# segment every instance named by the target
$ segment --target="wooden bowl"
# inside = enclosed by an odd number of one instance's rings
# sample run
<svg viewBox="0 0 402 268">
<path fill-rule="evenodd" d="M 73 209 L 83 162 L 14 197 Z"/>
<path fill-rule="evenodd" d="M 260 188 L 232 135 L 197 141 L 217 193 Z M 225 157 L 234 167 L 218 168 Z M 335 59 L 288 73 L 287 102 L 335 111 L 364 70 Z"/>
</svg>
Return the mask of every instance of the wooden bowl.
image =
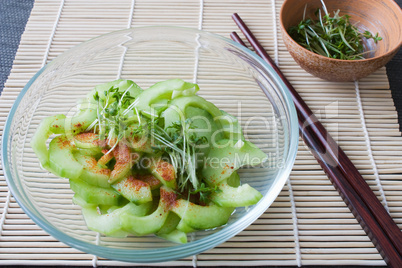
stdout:
<svg viewBox="0 0 402 268">
<path fill-rule="evenodd" d="M 334 11 L 340 10 L 340 15 L 346 14 L 350 15 L 350 22 L 358 28 L 360 32 L 369 31 L 374 34 L 378 33 L 383 39 L 376 44 L 372 39 L 368 40 L 364 45 L 369 50 L 374 50 L 368 54 L 366 59 L 358 60 L 342 60 L 334 59 L 319 55 L 304 48 L 294 41 L 287 32 L 288 28 L 298 24 L 303 18 L 304 9 L 307 3 L 306 17 L 316 18 L 313 13 L 322 5 L 321 0 L 285 0 L 280 11 L 280 24 L 283 40 L 289 52 L 296 62 L 305 70 L 313 75 L 329 81 L 352 81 L 360 79 L 372 73 L 390 61 L 392 57 L 396 54 L 402 44 L 402 12 L 399 6 L 392 0 L 328 0 L 324 1 L 328 11 L 332 16 Z"/>
</svg>

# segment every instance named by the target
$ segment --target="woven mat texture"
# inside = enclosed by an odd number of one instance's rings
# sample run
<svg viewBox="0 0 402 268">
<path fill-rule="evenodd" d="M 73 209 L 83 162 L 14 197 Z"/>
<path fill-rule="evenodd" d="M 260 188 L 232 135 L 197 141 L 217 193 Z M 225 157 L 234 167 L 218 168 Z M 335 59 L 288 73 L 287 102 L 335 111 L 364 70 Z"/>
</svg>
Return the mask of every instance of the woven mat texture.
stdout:
<svg viewBox="0 0 402 268">
<path fill-rule="evenodd" d="M 279 12 L 283 0 L 256 0 L 246 1 L 212 0 L 165 1 L 161 0 L 36 0 L 0 100 L 0 133 L 3 128 L 9 110 L 21 90 L 28 81 L 40 68 L 66 50 L 93 37 L 123 28 L 153 25 L 172 25 L 196 28 L 226 36 L 237 29 L 231 18 L 231 13 L 238 12 L 267 50 L 276 60 L 287 77 L 352 160 L 396 222 L 402 229 L 402 139 L 386 73 L 384 68 L 357 83 L 336 83 L 323 81 L 306 73 L 294 62 L 283 45 L 278 24 Z M 296 162 L 287 184 L 272 206 L 253 224 L 235 237 L 215 248 L 199 255 L 176 261 L 155 265 L 172 266 L 259 266 L 278 265 L 283 266 L 318 265 L 386 265 L 380 255 L 304 144 L 300 141 Z M 56 240 L 33 223 L 19 207 L 8 190 L 2 171 L 0 172 L 0 265 L 80 265 L 84 266 L 137 265 L 103 259 L 71 248 Z"/>
</svg>

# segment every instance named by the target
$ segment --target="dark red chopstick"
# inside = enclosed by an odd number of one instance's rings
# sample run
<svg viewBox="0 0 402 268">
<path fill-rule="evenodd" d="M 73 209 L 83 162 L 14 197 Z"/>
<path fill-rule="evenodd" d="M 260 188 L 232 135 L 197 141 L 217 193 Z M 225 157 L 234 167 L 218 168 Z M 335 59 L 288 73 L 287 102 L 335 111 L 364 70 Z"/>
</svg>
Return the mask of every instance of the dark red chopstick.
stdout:
<svg viewBox="0 0 402 268">
<path fill-rule="evenodd" d="M 235 13 L 232 17 L 257 53 L 277 72 L 290 91 L 298 114 L 300 134 L 330 179 L 363 227 L 384 258 L 391 267 L 402 267 L 402 234 L 398 227 L 384 208 L 356 168 L 340 147 L 336 143 L 299 95 L 257 40 L 239 16 Z M 236 33 L 231 34 L 232 39 L 244 45 Z"/>
</svg>

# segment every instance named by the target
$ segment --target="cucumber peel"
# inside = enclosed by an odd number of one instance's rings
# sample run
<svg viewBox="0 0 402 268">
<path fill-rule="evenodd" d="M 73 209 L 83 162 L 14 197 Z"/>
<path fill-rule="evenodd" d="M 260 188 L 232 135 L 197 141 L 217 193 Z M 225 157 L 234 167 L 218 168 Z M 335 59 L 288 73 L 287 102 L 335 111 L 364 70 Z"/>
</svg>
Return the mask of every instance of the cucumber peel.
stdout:
<svg viewBox="0 0 402 268">
<path fill-rule="evenodd" d="M 231 176 L 233 172 L 234 172 L 244 165 L 255 166 L 260 164 L 267 160 L 267 155 L 258 148 L 248 141 L 239 140 L 233 145 L 231 140 L 223 139 L 216 144 L 218 145 L 210 149 L 202 173 L 205 181 L 210 185 L 216 185 Z"/>
<path fill-rule="evenodd" d="M 180 79 L 172 79 L 165 81 L 156 83 L 148 89 L 143 91 L 137 98 L 134 107 L 141 111 L 143 115 L 151 118 L 156 116 L 156 108 L 162 109 L 167 106 L 167 102 L 173 98 L 181 95 L 184 96 L 194 96 L 199 89 L 198 85 L 196 84 L 186 82 Z"/>
<path fill-rule="evenodd" d="M 128 213 L 123 213 L 121 216 L 121 221 L 124 228 L 130 232 L 137 235 L 145 235 L 155 233 L 161 229 L 168 217 L 169 212 L 175 199 L 175 193 L 167 187 L 161 186 L 161 198 L 158 206 L 156 210 L 151 214 L 141 217 Z"/>
<path fill-rule="evenodd" d="M 31 146 L 38 158 L 43 168 L 49 167 L 49 154 L 46 142 L 49 138 L 54 133 L 54 129 L 51 129 L 51 125 L 56 121 L 60 121 L 64 119 L 65 115 L 62 114 L 49 117 L 42 120 L 37 129 L 30 142 Z"/>
<path fill-rule="evenodd" d="M 221 226 L 227 223 L 230 216 L 233 212 L 235 208 L 220 207 L 215 205 L 203 206 L 195 204 L 183 199 L 179 199 L 176 204 L 173 208 L 172 211 L 176 213 L 183 220 L 185 224 L 192 228 L 197 230 L 202 229 L 209 229 Z"/>
<path fill-rule="evenodd" d="M 169 241 L 181 244 L 183 244 L 187 243 L 187 235 L 186 233 L 176 229 L 169 233 L 165 233 L 161 234 L 157 233 L 156 235 L 160 237 Z"/>
<path fill-rule="evenodd" d="M 70 187 L 74 193 L 75 193 L 83 200 L 88 203 L 96 205 L 107 205 L 116 206 L 120 204 L 121 199 L 121 195 L 114 190 L 111 186 L 109 189 L 99 187 L 91 185 L 83 181 L 79 180 L 70 180 Z"/>
<path fill-rule="evenodd" d="M 55 173 L 61 177 L 64 177 L 72 179 L 78 179 L 84 169 L 82 164 L 81 164 L 75 159 L 74 154 L 75 145 L 64 135 L 60 135 L 54 138 L 53 138 L 49 145 L 49 163 L 50 167 Z"/>
</svg>

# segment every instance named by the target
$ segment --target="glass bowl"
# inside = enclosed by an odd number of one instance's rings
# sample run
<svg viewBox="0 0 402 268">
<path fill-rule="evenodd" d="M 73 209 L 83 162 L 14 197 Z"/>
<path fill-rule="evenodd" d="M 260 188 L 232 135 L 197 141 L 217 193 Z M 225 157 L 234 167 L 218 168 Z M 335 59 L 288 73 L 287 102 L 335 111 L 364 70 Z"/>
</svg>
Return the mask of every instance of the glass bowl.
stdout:
<svg viewBox="0 0 402 268">
<path fill-rule="evenodd" d="M 168 27 L 144 27 L 117 31 L 92 39 L 69 50 L 42 68 L 23 89 L 11 110 L 4 129 L 2 144 L 2 157 L 4 172 L 9 188 L 20 206 L 33 221 L 56 239 L 82 251 L 106 258 L 124 261 L 142 263 L 168 261 L 200 253 L 224 242 L 237 234 L 254 222 L 271 205 L 282 189 L 287 180 L 296 156 L 298 140 L 298 127 L 296 111 L 288 91 L 275 72 L 254 53 L 226 38 L 213 34 L 192 29 Z M 247 183 L 259 190 L 264 195 L 258 204 L 245 208 L 237 208 L 226 225 L 212 230 L 200 231 L 190 235 L 188 244 L 175 244 L 154 236 L 118 238 L 106 237 L 87 229 L 79 206 L 72 204 L 73 193 L 70 189 L 68 179 L 56 177 L 42 168 L 30 145 L 30 141 L 41 120 L 48 116 L 62 113 L 68 115 L 73 113 L 79 99 L 84 97 L 94 86 L 118 78 L 133 80 L 144 89 L 159 81 L 175 78 L 198 83 L 200 87 L 198 94 L 227 112 L 237 116 L 242 125 L 246 139 L 254 143 L 268 155 L 268 161 L 258 167 L 241 169 L 239 173 L 243 183 Z"/>
</svg>

